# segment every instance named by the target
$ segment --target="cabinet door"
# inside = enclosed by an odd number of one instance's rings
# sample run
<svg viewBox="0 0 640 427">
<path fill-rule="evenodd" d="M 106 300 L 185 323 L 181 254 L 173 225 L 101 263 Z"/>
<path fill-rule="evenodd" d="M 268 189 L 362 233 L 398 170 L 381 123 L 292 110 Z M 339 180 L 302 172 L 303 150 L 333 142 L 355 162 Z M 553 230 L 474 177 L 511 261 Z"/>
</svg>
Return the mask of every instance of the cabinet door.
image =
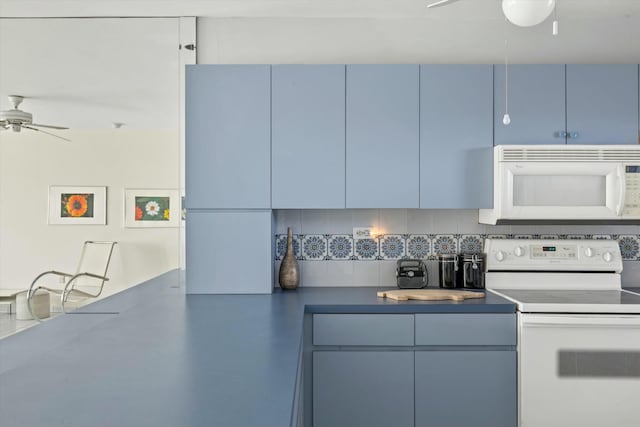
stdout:
<svg viewBox="0 0 640 427">
<path fill-rule="evenodd" d="M 345 65 L 273 65 L 272 73 L 272 208 L 345 208 Z"/>
<path fill-rule="evenodd" d="M 271 293 L 273 286 L 273 249 L 272 211 L 188 211 L 186 233 L 186 253 L 188 265 L 186 271 L 186 293 L 191 294 L 242 294 Z"/>
<path fill-rule="evenodd" d="M 346 92 L 346 204 L 347 208 L 418 208 L 419 202 L 419 65 L 347 65 Z"/>
<path fill-rule="evenodd" d="M 378 427 L 412 427 L 414 423 L 414 353 L 410 351 L 403 352 L 393 351 L 315 351 L 313 355 L 313 427 L 320 427 Z"/>
<path fill-rule="evenodd" d="M 577 137 L 569 137 L 568 142 L 572 144 L 638 144 L 638 66 L 634 64 L 600 64 L 596 65 L 570 64 L 567 68 L 567 130 L 569 134 L 577 133 Z"/>
<path fill-rule="evenodd" d="M 517 427 L 516 351 L 417 351 L 415 355 L 415 396 L 416 400 L 415 427 L 458 427 L 462 426 L 485 427 Z"/>
<path fill-rule="evenodd" d="M 186 202 L 188 208 L 270 208 L 270 65 L 195 65 L 187 66 L 186 79 Z"/>
<path fill-rule="evenodd" d="M 493 205 L 492 189 L 493 185 L 493 69 L 491 65 L 422 65 L 420 73 L 420 208 L 461 208 L 466 209 L 489 208 Z"/>
<path fill-rule="evenodd" d="M 506 144 L 565 144 L 566 140 L 562 133 L 565 129 L 565 65 L 509 65 L 508 70 L 508 110 L 512 121 L 507 127 L 502 122 L 505 111 L 505 66 L 496 64 L 494 68 L 494 137 L 495 145 Z"/>
</svg>

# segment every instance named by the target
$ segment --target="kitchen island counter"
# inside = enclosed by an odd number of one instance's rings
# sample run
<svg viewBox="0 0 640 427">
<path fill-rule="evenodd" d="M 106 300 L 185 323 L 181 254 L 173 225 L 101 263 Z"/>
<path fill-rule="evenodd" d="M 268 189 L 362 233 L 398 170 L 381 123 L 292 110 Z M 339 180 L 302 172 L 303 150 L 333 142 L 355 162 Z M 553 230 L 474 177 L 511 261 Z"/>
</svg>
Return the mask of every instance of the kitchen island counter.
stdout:
<svg viewBox="0 0 640 427">
<path fill-rule="evenodd" d="M 301 288 L 295 291 L 276 291 L 269 295 L 185 295 L 180 273 L 172 271 L 137 286 L 87 306 L 72 314 L 60 316 L 0 341 L 0 412 L 3 426 L 266 426 L 290 426 L 292 421 L 296 378 L 302 338 L 304 313 L 515 313 L 515 304 L 487 292 L 487 298 L 462 301 L 412 301 L 400 302 L 377 298 L 376 291 L 389 288 L 356 287 L 342 288 Z"/>
</svg>

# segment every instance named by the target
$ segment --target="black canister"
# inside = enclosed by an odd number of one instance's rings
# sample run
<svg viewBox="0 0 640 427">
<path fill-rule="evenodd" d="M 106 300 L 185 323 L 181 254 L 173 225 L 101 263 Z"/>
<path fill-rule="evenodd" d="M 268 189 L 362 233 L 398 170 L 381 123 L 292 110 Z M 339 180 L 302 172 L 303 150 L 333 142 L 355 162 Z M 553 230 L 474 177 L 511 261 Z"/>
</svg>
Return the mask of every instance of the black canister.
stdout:
<svg viewBox="0 0 640 427">
<path fill-rule="evenodd" d="M 438 254 L 439 288 L 454 288 L 461 285 L 458 284 L 458 254 Z"/>
<path fill-rule="evenodd" d="M 462 284 L 463 287 L 469 289 L 485 289 L 485 254 L 479 253 L 467 253 L 461 255 Z"/>
</svg>

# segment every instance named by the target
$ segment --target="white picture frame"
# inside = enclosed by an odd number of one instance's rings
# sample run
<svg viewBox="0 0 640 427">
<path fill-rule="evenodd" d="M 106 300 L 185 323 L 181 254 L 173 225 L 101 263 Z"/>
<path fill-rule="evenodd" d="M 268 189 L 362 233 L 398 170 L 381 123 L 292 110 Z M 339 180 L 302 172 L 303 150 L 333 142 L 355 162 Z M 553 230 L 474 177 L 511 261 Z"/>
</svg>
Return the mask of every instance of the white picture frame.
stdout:
<svg viewBox="0 0 640 427">
<path fill-rule="evenodd" d="M 156 228 L 179 227 L 181 215 L 181 204 L 178 189 L 144 189 L 135 188 L 124 190 L 124 228 Z"/>
<path fill-rule="evenodd" d="M 106 198 L 107 186 L 49 186 L 48 215 L 48 224 L 53 225 L 106 225 Z"/>
</svg>

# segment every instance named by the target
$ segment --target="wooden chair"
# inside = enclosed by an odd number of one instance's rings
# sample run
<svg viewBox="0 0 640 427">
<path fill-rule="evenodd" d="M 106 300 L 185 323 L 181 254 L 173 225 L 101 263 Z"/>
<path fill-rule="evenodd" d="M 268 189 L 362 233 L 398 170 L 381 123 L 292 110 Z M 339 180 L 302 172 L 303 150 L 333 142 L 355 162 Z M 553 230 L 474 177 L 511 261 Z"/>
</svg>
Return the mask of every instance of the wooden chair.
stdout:
<svg viewBox="0 0 640 427">
<path fill-rule="evenodd" d="M 60 295 L 60 299 L 62 311 L 66 313 L 65 306 L 72 298 L 95 298 L 100 295 L 104 287 L 104 283 L 109 280 L 107 273 L 114 248 L 117 242 L 107 241 L 85 241 L 83 247 L 76 273 L 72 274 L 53 270 L 41 273 L 34 279 L 27 293 L 27 303 L 31 316 L 36 320 L 41 320 L 34 309 L 34 299 L 39 291 L 47 291 L 54 294 Z M 51 275 L 58 276 L 65 287 L 57 288 L 38 285 L 39 280 Z"/>
</svg>

